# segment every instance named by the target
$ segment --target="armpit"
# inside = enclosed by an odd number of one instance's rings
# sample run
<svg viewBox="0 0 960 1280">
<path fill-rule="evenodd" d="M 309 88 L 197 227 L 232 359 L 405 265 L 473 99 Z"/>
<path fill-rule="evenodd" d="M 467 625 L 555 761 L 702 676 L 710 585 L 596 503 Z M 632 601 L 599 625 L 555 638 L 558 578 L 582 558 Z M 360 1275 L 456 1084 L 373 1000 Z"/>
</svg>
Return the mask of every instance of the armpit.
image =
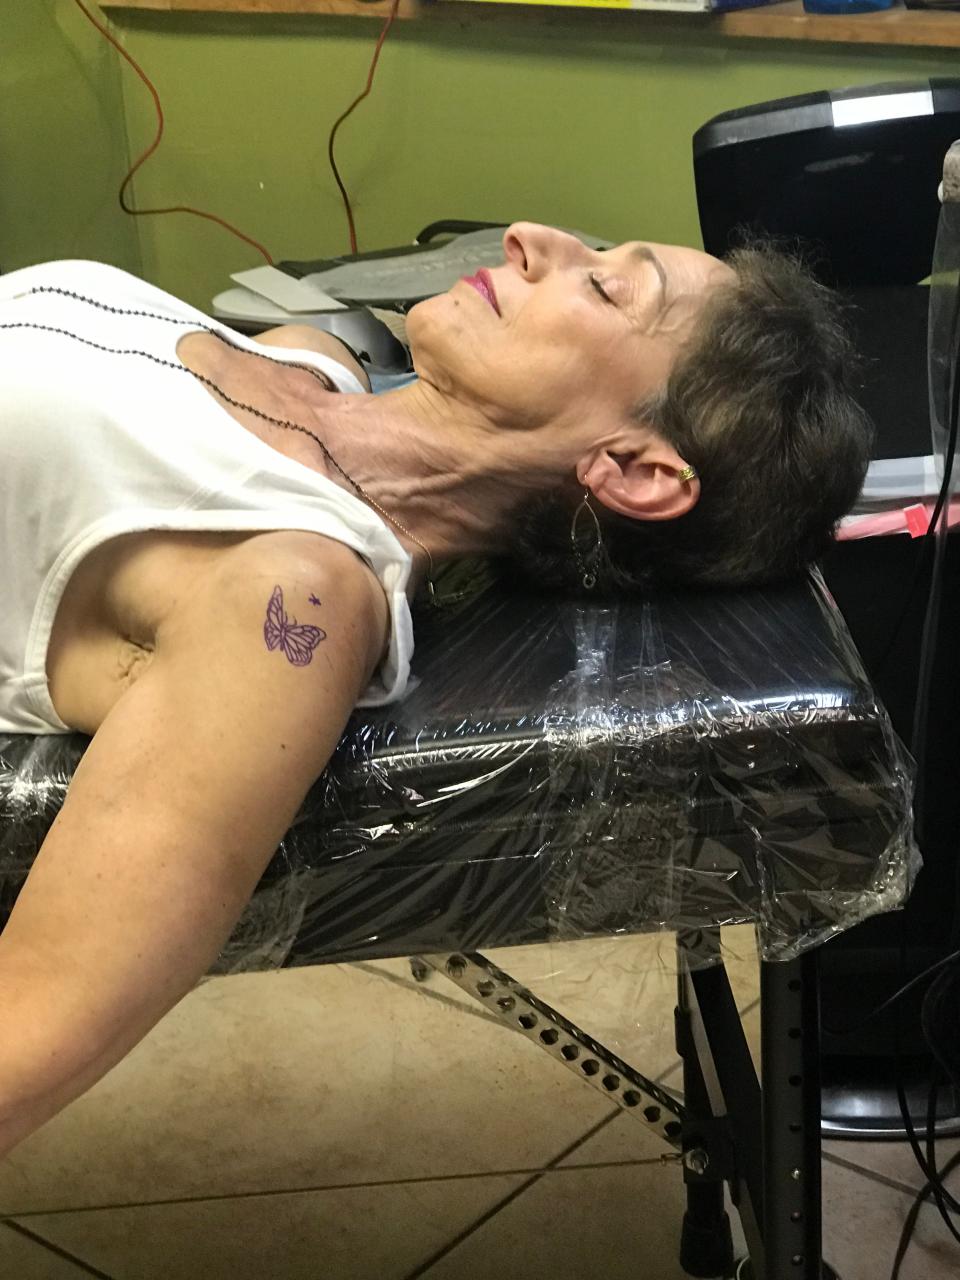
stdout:
<svg viewBox="0 0 960 1280">
<path fill-rule="evenodd" d="M 125 637 L 120 637 L 117 641 L 115 678 L 121 692 L 129 688 L 150 665 L 155 653 L 153 646 L 143 645 Z"/>
</svg>

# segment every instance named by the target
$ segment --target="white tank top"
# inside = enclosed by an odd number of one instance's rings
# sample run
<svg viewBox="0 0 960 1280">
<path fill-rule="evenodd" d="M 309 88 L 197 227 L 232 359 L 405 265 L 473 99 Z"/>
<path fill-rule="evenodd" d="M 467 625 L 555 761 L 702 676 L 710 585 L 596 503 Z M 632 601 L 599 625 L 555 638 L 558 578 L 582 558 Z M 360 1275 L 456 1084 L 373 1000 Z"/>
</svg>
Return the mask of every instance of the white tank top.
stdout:
<svg viewBox="0 0 960 1280">
<path fill-rule="evenodd" d="M 380 671 L 358 705 L 377 705 L 399 698 L 406 688 L 413 645 L 412 623 L 406 593 L 412 559 L 377 513 L 332 481 L 275 450 L 236 421 L 194 376 L 124 351 L 136 350 L 178 365 L 176 342 L 194 328 L 211 327 L 245 350 L 268 352 L 271 359 L 309 364 L 332 379 L 341 392 L 363 392 L 357 378 L 334 360 L 314 352 L 268 348 L 215 322 L 196 309 L 118 269 L 89 261 L 47 263 L 0 276 L 0 580 L 0 730 L 38 734 L 71 732 L 52 707 L 46 673 L 46 655 L 56 610 L 69 579 L 86 555 L 108 540 L 138 530 L 226 531 L 312 530 L 348 545 L 368 562 L 383 586 L 391 612 L 389 650 Z M 35 289 L 70 291 L 115 309 L 109 312 L 56 292 L 29 292 Z M 124 310 L 147 311 L 150 317 L 121 314 Z"/>
</svg>

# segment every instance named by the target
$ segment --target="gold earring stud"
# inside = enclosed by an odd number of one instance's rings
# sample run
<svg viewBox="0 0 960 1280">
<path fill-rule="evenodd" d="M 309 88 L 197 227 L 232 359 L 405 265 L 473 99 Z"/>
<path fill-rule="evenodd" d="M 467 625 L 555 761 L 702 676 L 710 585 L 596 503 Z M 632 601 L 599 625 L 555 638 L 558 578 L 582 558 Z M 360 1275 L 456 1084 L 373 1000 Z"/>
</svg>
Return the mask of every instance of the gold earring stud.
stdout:
<svg viewBox="0 0 960 1280">
<path fill-rule="evenodd" d="M 696 469 L 692 466 L 688 465 L 677 472 L 677 477 L 680 482 L 688 482 L 697 477 Z"/>
</svg>

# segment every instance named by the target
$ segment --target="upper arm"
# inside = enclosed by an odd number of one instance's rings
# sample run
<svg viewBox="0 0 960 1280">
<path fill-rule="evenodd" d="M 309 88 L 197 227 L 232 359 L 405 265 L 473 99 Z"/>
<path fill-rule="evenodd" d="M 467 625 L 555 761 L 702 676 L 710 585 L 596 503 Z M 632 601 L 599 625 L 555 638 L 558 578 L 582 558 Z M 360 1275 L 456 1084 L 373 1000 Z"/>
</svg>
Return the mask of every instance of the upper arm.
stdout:
<svg viewBox="0 0 960 1280">
<path fill-rule="evenodd" d="M 189 801 L 212 835 L 230 839 L 240 831 L 275 847 L 312 782 L 324 768 L 382 653 L 387 603 L 375 579 L 351 550 L 330 540 L 281 534 L 260 547 L 238 548 L 162 626 L 156 637 L 156 656 L 149 671 L 154 730 L 176 751 L 187 772 L 178 779 L 196 784 Z M 312 540 L 320 553 L 303 549 Z"/>
<path fill-rule="evenodd" d="M 378 583 L 351 550 L 321 539 L 323 556 L 297 553 L 295 539 L 283 553 L 226 555 L 223 569 L 213 572 L 158 633 L 154 661 L 108 713 L 84 755 L 3 934 L 3 940 L 44 955 L 70 939 L 75 962 L 97 980 L 111 973 L 110 999 L 118 1005 L 142 1000 L 144 1027 L 170 1008 L 212 964 L 309 790 L 326 765 L 382 652 L 388 606 Z M 288 624 L 309 624 L 325 635 L 286 633 L 281 644 L 267 647 L 267 605 L 279 587 Z M 176 961 L 156 979 L 158 956 Z M 296 666 L 289 659 L 307 651 L 310 660 Z M 104 1006 L 99 1032 L 114 1014 Z"/>
<path fill-rule="evenodd" d="M 157 635 L 155 661 L 124 698 L 140 692 L 139 705 L 114 726 L 109 715 L 96 737 L 108 729 L 107 747 L 119 760 L 136 742 L 156 763 L 178 796 L 177 815 L 163 820 L 201 831 L 207 846 L 246 847 L 253 867 L 262 869 L 289 825 L 310 786 L 324 768 L 382 653 L 387 604 L 378 583 L 351 550 L 330 540 L 282 534 L 229 557 L 165 623 Z M 319 551 L 304 550 L 311 540 Z"/>
<path fill-rule="evenodd" d="M 366 390 L 370 390 L 369 376 L 346 345 L 332 334 L 309 325 L 284 325 L 257 335 L 256 342 L 284 348 L 315 351 L 331 357 L 346 368 L 357 377 Z"/>
</svg>

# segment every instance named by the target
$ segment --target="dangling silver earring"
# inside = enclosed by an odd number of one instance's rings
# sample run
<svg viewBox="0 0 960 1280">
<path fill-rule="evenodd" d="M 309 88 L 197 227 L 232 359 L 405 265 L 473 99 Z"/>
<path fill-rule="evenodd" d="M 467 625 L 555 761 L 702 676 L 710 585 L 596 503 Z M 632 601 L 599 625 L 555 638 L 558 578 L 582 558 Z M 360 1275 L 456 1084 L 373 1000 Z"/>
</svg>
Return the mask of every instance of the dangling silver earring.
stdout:
<svg viewBox="0 0 960 1280">
<path fill-rule="evenodd" d="M 571 542 L 573 551 L 581 577 L 583 587 L 589 591 L 595 588 L 597 580 L 597 571 L 603 546 L 602 530 L 597 516 L 589 502 L 590 490 L 585 488 L 584 497 L 580 505 L 575 511 L 571 528 Z M 594 545 L 588 550 L 586 560 L 582 557 L 578 541 L 578 523 L 584 513 L 588 513 L 593 522 Z"/>
</svg>

